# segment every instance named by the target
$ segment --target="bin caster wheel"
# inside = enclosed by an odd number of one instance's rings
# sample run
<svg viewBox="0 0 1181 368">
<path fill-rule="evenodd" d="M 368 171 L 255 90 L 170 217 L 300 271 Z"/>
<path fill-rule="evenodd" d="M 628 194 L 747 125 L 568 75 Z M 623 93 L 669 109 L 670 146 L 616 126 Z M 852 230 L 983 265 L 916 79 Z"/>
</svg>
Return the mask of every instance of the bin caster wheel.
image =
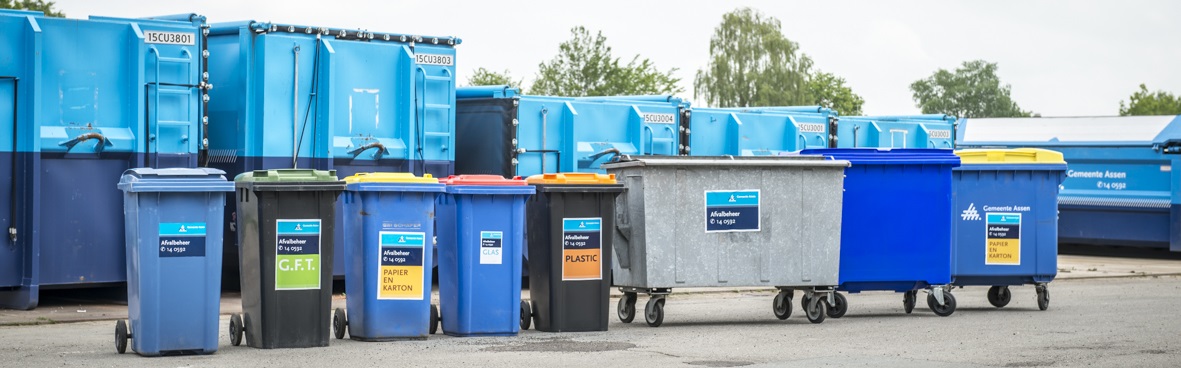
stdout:
<svg viewBox="0 0 1181 368">
<path fill-rule="evenodd" d="M 805 292 L 801 297 L 801 304 L 800 306 L 801 310 L 806 312 L 808 309 L 811 297 L 810 297 L 809 293 Z"/>
<path fill-rule="evenodd" d="M 828 306 L 827 298 L 817 295 L 811 298 L 808 298 L 808 306 L 805 310 L 806 317 L 810 322 L 815 324 L 822 323 L 825 319 Z"/>
<path fill-rule="evenodd" d="M 635 311 L 635 306 L 637 299 L 636 293 L 625 293 L 620 299 L 617 306 L 617 314 L 620 321 L 624 323 L 630 323 L 634 320 L 636 309 Z"/>
<path fill-rule="evenodd" d="M 773 312 L 777 319 L 784 320 L 788 319 L 792 313 L 792 297 L 793 291 L 786 290 L 782 290 L 773 298 Z"/>
<path fill-rule="evenodd" d="M 343 339 L 348 325 L 347 317 L 343 308 L 336 308 L 334 312 L 333 321 L 333 332 L 336 339 Z"/>
<path fill-rule="evenodd" d="M 988 301 L 994 306 L 998 308 L 1005 307 L 1011 300 L 1011 292 L 1007 286 L 993 286 L 988 290 L 987 297 Z"/>
<path fill-rule="evenodd" d="M 126 322 L 123 320 L 118 320 L 116 324 L 115 331 L 115 345 L 116 349 L 119 354 L 125 354 L 127 346 L 130 335 Z"/>
<path fill-rule="evenodd" d="M 1037 290 L 1037 302 L 1039 310 L 1044 311 L 1048 309 L 1049 305 L 1049 294 L 1048 287 L 1044 286 L 1039 286 Z"/>
<path fill-rule="evenodd" d="M 645 311 L 645 320 L 650 327 L 658 327 L 663 323 L 664 313 L 663 307 L 665 303 L 665 299 L 660 297 L 651 297 L 647 303 Z"/>
<path fill-rule="evenodd" d="M 438 309 L 436 305 L 432 304 L 430 309 L 429 328 L 429 334 L 436 334 L 440 321 L 439 313 Z"/>
<path fill-rule="evenodd" d="M 521 301 L 520 306 L 520 322 L 519 322 L 521 330 L 528 330 L 530 327 L 532 319 L 532 309 L 528 301 Z"/>
<path fill-rule="evenodd" d="M 842 294 L 834 291 L 834 304 L 830 306 L 827 310 L 827 316 L 831 318 L 841 318 L 846 314 L 848 305 L 846 297 Z"/>
<path fill-rule="evenodd" d="M 903 299 L 904 309 L 906 314 L 911 314 L 915 307 L 917 303 L 917 290 L 911 290 L 904 293 L 904 301 Z"/>
<path fill-rule="evenodd" d="M 241 343 L 244 329 L 244 325 L 240 314 L 233 314 L 230 319 L 229 330 L 230 339 L 233 346 L 239 346 Z"/>
<path fill-rule="evenodd" d="M 939 305 L 934 294 L 928 294 L 927 302 L 929 307 L 936 315 L 944 317 L 949 316 L 954 313 L 956 306 L 956 302 L 954 297 L 951 292 L 947 290 L 943 290 L 944 305 Z"/>
</svg>

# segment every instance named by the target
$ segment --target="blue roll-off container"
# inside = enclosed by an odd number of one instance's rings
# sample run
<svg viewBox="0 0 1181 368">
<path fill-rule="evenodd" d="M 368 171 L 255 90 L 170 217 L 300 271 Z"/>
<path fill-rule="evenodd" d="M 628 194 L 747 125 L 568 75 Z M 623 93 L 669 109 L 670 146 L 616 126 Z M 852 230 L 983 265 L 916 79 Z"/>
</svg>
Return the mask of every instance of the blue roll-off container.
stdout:
<svg viewBox="0 0 1181 368">
<path fill-rule="evenodd" d="M 455 336 L 473 336 L 478 335 L 509 336 L 518 334 L 520 321 L 522 254 L 525 226 L 525 200 L 536 191 L 523 180 L 511 180 L 495 175 L 461 175 L 441 180 L 447 185 L 446 194 L 440 197 L 436 207 L 437 214 L 439 263 L 438 270 L 442 327 L 445 334 Z"/>
<path fill-rule="evenodd" d="M 872 147 L 877 148 L 926 148 L 949 149 L 954 147 L 955 126 L 956 120 L 954 116 L 939 114 L 930 114 L 926 115 L 898 116 L 854 116 L 840 117 L 837 126 L 837 147 L 844 148 Z"/>
<path fill-rule="evenodd" d="M 820 154 L 836 159 L 850 161 L 851 166 L 846 169 L 842 213 L 839 290 L 854 293 L 877 290 L 903 292 L 905 312 L 910 313 L 917 301 L 917 290 L 929 288 L 928 306 L 938 314 L 946 316 L 954 312 L 955 304 L 949 286 L 952 280 L 952 169 L 961 163 L 952 150 L 930 149 L 875 149 L 837 148 L 803 150 L 800 154 Z M 840 317 L 847 306 L 842 295 L 838 294 L 837 301 L 830 309 L 829 317 Z"/>
<path fill-rule="evenodd" d="M 344 210 L 338 215 L 345 218 L 343 232 L 347 316 L 343 309 L 335 309 L 333 325 L 336 338 L 341 339 L 347 331 L 352 339 L 367 341 L 383 341 L 403 339 L 423 339 L 436 330 L 439 311 L 431 304 L 432 280 L 432 258 L 436 199 L 444 192 L 445 186 L 431 176 L 418 177 L 408 173 L 359 173 L 344 179 L 347 185 L 342 197 Z"/>
<path fill-rule="evenodd" d="M 835 111 L 820 107 L 797 107 L 800 111 L 791 110 L 787 107 L 773 108 L 694 108 L 689 124 L 690 149 L 689 154 L 695 156 L 719 156 L 723 155 L 744 156 L 774 156 L 783 153 L 812 148 L 828 148 L 830 143 L 829 130 L 838 121 Z"/>
<path fill-rule="evenodd" d="M 298 167 L 337 171 L 342 177 L 362 172 L 408 172 L 445 177 L 453 173 L 455 157 L 455 47 L 462 41 L 458 38 L 422 36 L 250 21 L 213 24 L 209 38 L 211 54 L 209 67 L 216 89 L 211 92 L 210 112 L 211 164 L 234 175 L 255 170 Z M 343 247 L 337 248 L 334 276 L 343 277 Z M 226 222 L 233 223 L 233 209 L 228 209 Z M 228 232 L 227 244 L 237 237 Z M 227 252 L 236 252 L 238 247 L 227 247 Z"/>
<path fill-rule="evenodd" d="M 0 10 L 0 176 L 0 224 L 8 235 L 0 252 L 0 307 L 32 310 L 37 305 L 40 287 L 68 288 L 125 282 L 124 227 L 119 190 L 103 183 L 117 183 L 125 170 L 135 167 L 196 167 L 203 147 L 203 98 L 209 85 L 204 78 L 205 17 L 187 14 L 149 19 L 94 17 L 85 20 L 48 17 L 39 12 Z"/>
<path fill-rule="evenodd" d="M 963 165 L 953 170 L 954 206 L 953 286 L 991 286 L 987 296 L 991 304 L 999 308 L 1006 306 L 1012 297 L 1008 286 L 1034 284 L 1039 308 L 1044 311 L 1049 305 L 1048 283 L 1057 275 L 1058 216 L 1057 205 L 1059 186 L 1064 179 L 1067 166 L 1061 153 L 1040 149 L 988 149 L 956 151 Z"/>
<path fill-rule="evenodd" d="M 126 348 L 129 335 L 133 351 L 145 356 L 178 353 L 216 353 L 218 345 L 222 257 L 222 215 L 227 193 L 233 191 L 233 183 L 226 180 L 222 171 L 208 168 L 175 168 L 163 169 L 138 168 L 125 171 L 117 187 L 123 192 L 126 239 L 126 275 L 128 282 L 128 310 L 130 325 L 121 320 L 116 323 L 116 348 L 122 354 Z"/>
</svg>

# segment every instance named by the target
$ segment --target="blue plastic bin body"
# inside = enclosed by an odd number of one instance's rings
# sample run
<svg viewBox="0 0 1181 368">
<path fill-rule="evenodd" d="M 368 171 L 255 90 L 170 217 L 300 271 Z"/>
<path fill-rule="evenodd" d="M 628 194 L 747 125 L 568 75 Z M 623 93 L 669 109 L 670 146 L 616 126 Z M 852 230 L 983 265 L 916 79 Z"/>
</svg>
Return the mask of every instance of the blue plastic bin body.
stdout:
<svg viewBox="0 0 1181 368">
<path fill-rule="evenodd" d="M 438 271 L 442 327 L 445 334 L 455 336 L 493 335 L 498 336 L 517 335 L 519 328 L 524 233 L 525 227 L 525 199 L 534 193 L 534 186 L 504 186 L 448 185 L 447 194 L 440 197 L 437 207 L 438 221 L 439 262 Z M 500 247 L 499 255 L 488 254 Z"/>
<path fill-rule="evenodd" d="M 343 194 L 345 225 L 342 232 L 345 261 L 346 304 L 348 311 L 348 330 L 351 338 L 368 341 L 426 338 L 429 332 L 432 280 L 432 240 L 434 235 L 435 201 L 444 190 L 443 184 L 380 183 L 351 183 Z M 398 272 L 397 278 L 386 278 L 386 272 Z"/>
<path fill-rule="evenodd" d="M 955 117 L 947 115 L 918 115 L 914 116 L 858 116 L 840 117 L 837 126 L 837 148 L 857 148 L 861 147 L 880 148 L 925 148 L 952 149 L 954 145 L 954 131 Z"/>
<path fill-rule="evenodd" d="M 1057 205 L 1059 186 L 1065 177 L 1067 166 L 1063 164 L 965 164 L 953 170 L 954 196 L 954 209 L 953 284 L 959 286 L 1019 285 L 1051 282 L 1057 274 L 1058 216 Z M 992 224 L 1000 224 L 1011 228 L 1014 223 L 1018 228 L 1019 253 L 1016 261 L 1002 260 L 995 256 L 993 261 L 989 261 L 987 235 Z"/>
<path fill-rule="evenodd" d="M 854 292 L 873 290 L 891 290 L 900 292 L 951 283 L 952 203 L 952 169 L 959 165 L 959 158 L 950 150 L 928 149 L 838 149 L 803 150 L 800 154 L 819 154 L 850 162 L 852 166 L 846 169 L 842 213 L 839 290 Z"/>
<path fill-rule="evenodd" d="M 226 180 L 222 171 L 214 169 L 139 169 L 129 169 L 122 177 L 118 187 L 123 193 L 126 239 L 126 275 L 128 282 L 128 306 L 133 350 L 145 356 L 184 352 L 208 354 L 216 352 L 218 344 L 222 258 L 222 214 L 227 193 L 233 191 L 233 183 Z"/>
<path fill-rule="evenodd" d="M 830 123 L 836 121 L 836 114 L 826 109 L 819 109 L 809 112 L 802 112 L 757 108 L 745 109 L 723 108 L 697 108 L 692 111 L 689 125 L 690 135 L 690 156 L 718 156 L 722 155 L 745 156 L 772 156 L 812 148 L 828 148 Z"/>
<path fill-rule="evenodd" d="M 126 281 L 123 216 L 120 210 L 121 192 L 106 183 L 118 182 L 126 169 L 137 167 L 196 167 L 202 138 L 203 98 L 207 85 L 202 81 L 204 40 L 200 33 L 206 18 L 196 15 L 178 16 L 168 20 L 97 17 L 74 19 L 48 17 L 40 12 L 0 10 L 0 176 L 0 225 L 5 229 L 7 250 L 0 253 L 0 308 L 31 309 L 37 306 L 40 287 L 67 288 Z"/>
</svg>

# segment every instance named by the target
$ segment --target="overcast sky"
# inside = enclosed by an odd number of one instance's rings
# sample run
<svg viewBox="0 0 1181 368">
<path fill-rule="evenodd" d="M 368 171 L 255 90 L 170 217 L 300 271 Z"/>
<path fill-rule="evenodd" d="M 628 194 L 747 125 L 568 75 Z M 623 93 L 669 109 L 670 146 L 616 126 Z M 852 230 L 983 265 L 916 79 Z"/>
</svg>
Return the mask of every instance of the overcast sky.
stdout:
<svg viewBox="0 0 1181 368">
<path fill-rule="evenodd" d="M 1113 115 L 1140 83 L 1147 83 L 1149 88 L 1181 93 L 1181 1 L 944 1 L 900 2 L 868 1 L 656 1 L 641 0 L 527 1 L 303 1 L 212 0 L 194 1 L 160 0 L 56 0 L 57 7 L 73 18 L 101 15 L 132 17 L 193 12 L 206 15 L 211 22 L 254 20 L 389 32 L 461 37 L 457 63 L 461 86 L 475 67 L 506 70 L 530 83 L 540 62 L 553 58 L 560 43 L 569 37 L 569 28 L 579 25 L 602 31 L 616 56 L 627 60 L 636 53 L 652 60 L 660 69 L 677 68 L 685 98 L 692 98 L 692 76 L 708 62 L 710 36 L 724 13 L 747 5 L 782 20 L 784 34 L 814 59 L 816 68 L 844 77 L 853 90 L 865 99 L 864 113 L 882 115 L 918 113 L 907 86 L 939 68 L 953 69 L 965 60 L 983 59 L 999 63 L 1001 81 L 1012 85 L 1012 96 L 1022 108 L 1048 116 Z"/>
</svg>

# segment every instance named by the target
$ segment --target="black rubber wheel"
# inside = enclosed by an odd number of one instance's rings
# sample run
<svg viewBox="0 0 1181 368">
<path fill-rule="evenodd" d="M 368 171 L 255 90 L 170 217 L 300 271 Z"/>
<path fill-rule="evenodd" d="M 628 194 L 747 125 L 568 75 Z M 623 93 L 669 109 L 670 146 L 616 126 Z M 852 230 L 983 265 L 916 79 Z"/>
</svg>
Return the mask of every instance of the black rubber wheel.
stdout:
<svg viewBox="0 0 1181 368">
<path fill-rule="evenodd" d="M 635 293 L 625 293 L 620 299 L 617 306 L 617 315 L 620 321 L 624 323 L 631 323 L 635 317 L 635 307 L 637 296 Z"/>
<path fill-rule="evenodd" d="M 1011 300 L 1012 294 L 1007 286 L 991 286 L 987 294 L 988 301 L 994 306 L 998 308 L 1004 308 Z"/>
<path fill-rule="evenodd" d="M 792 312 L 792 291 L 781 291 L 773 298 L 773 311 L 775 316 L 780 320 L 785 320 L 791 316 Z"/>
<path fill-rule="evenodd" d="M 843 294 L 837 292 L 833 292 L 834 296 L 835 303 L 827 308 L 827 316 L 831 318 L 839 318 L 843 317 L 846 313 L 848 308 L 847 299 Z"/>
<path fill-rule="evenodd" d="M 126 322 L 123 320 L 117 320 L 115 328 L 115 345 L 116 349 L 119 354 L 124 354 L 127 348 L 129 336 L 129 334 Z"/>
<path fill-rule="evenodd" d="M 530 328 L 532 320 L 532 309 L 528 301 L 523 300 L 520 304 L 520 320 L 519 322 L 521 330 L 527 330 Z"/>
<path fill-rule="evenodd" d="M 943 290 L 944 305 L 939 305 L 934 294 L 928 294 L 927 302 L 929 307 L 936 315 L 944 317 L 949 316 L 954 313 L 956 306 L 956 302 L 954 297 L 951 292 L 947 290 Z"/>
<path fill-rule="evenodd" d="M 229 329 L 229 333 L 232 346 L 239 346 L 242 341 L 243 332 L 244 328 L 240 314 L 232 314 L 230 318 Z"/>
<path fill-rule="evenodd" d="M 824 321 L 828 307 L 827 298 L 817 294 L 816 296 L 808 299 L 808 306 L 805 310 L 806 317 L 811 323 L 818 324 Z"/>
<path fill-rule="evenodd" d="M 810 297 L 808 293 L 805 292 L 801 297 L 801 303 L 800 307 L 802 311 L 807 311 L 809 306 L 810 301 Z"/>
<path fill-rule="evenodd" d="M 664 313 L 663 307 L 665 302 L 665 298 L 651 297 L 647 303 L 645 310 L 645 319 L 649 327 L 658 327 L 663 323 Z"/>
<path fill-rule="evenodd" d="M 332 327 L 333 325 L 333 332 L 336 339 L 343 339 L 348 325 L 347 318 L 345 311 L 341 308 L 336 308 L 334 312 Z"/>
<path fill-rule="evenodd" d="M 253 336 L 250 328 L 251 324 L 251 319 L 250 315 L 242 313 L 241 316 L 240 324 L 244 337 L 243 341 L 249 346 L 254 340 L 254 336 Z"/>
<path fill-rule="evenodd" d="M 436 334 L 440 321 L 439 313 L 438 309 L 436 305 L 432 304 L 430 308 L 429 330 L 429 334 Z"/>
<path fill-rule="evenodd" d="M 910 314 L 912 313 L 917 303 L 917 291 L 915 290 L 905 291 L 903 301 L 905 313 Z"/>
<path fill-rule="evenodd" d="M 1038 289 L 1037 296 L 1037 301 L 1039 309 L 1043 311 L 1047 310 L 1049 306 L 1049 294 L 1048 287 L 1043 287 Z"/>
</svg>

